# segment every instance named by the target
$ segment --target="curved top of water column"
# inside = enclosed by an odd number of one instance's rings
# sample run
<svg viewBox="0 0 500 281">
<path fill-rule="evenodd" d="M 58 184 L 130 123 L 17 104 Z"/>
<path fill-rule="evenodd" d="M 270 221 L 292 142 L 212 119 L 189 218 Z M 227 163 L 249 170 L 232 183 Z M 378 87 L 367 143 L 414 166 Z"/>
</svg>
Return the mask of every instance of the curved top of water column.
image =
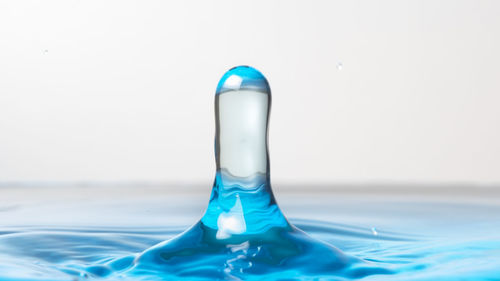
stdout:
<svg viewBox="0 0 500 281">
<path fill-rule="evenodd" d="M 231 91 L 251 90 L 264 93 L 271 94 L 271 92 L 268 81 L 261 72 L 250 66 L 243 65 L 241 66 L 233 67 L 223 75 L 218 84 L 216 92 L 216 95 Z"/>
</svg>

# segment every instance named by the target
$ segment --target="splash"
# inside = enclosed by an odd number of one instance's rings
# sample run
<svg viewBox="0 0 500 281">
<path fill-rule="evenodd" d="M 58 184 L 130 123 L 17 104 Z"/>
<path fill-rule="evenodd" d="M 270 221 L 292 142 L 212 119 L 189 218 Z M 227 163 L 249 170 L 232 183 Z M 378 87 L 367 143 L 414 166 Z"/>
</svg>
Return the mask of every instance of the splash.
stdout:
<svg viewBox="0 0 500 281">
<path fill-rule="evenodd" d="M 4 281 L 151 280 L 344 280 L 397 281 L 474 280 L 483 281 L 498 280 L 500 273 L 499 200 L 495 189 L 479 191 L 474 186 L 454 192 L 456 199 L 450 200 L 449 194 L 432 193 L 430 189 L 400 186 L 402 193 L 394 194 L 394 189 L 380 190 L 376 194 L 360 192 L 311 192 L 309 188 L 298 193 L 286 194 L 287 210 L 292 219 L 287 220 L 276 203 L 271 190 L 267 144 L 267 128 L 271 99 L 269 85 L 261 73 L 250 67 L 237 67 L 225 74 L 217 88 L 216 103 L 217 136 L 215 145 L 217 170 L 209 205 L 201 220 L 179 235 L 187 226 L 183 222 L 194 221 L 199 215 L 192 213 L 199 209 L 198 191 L 157 198 L 158 190 L 142 186 L 141 192 L 130 186 L 124 198 L 114 196 L 124 191 L 123 186 L 68 187 L 63 189 L 57 188 L 0 188 L 0 199 L 11 191 L 20 194 L 0 209 L 0 280 Z M 80 200 L 92 193 L 91 200 Z M 342 251 L 328 244 L 339 246 Z M 299 216 L 310 219 L 292 218 Z"/>
<path fill-rule="evenodd" d="M 107 264 L 108 271 L 96 266 L 89 272 L 94 275 L 115 275 L 145 279 L 168 280 L 185 277 L 191 280 L 202 279 L 227 279 L 231 280 L 250 279 L 283 279 L 326 276 L 344 278 L 359 278 L 373 274 L 386 274 L 391 272 L 382 268 L 372 266 L 368 263 L 356 258 L 347 256 L 335 247 L 314 239 L 288 222 L 276 202 L 270 185 L 270 167 L 268 153 L 268 123 L 271 104 L 271 92 L 268 81 L 260 72 L 250 66 L 240 66 L 231 69 L 222 77 L 218 85 L 215 97 L 215 113 L 216 127 L 215 150 L 217 170 L 208 208 L 200 221 L 178 236 L 150 248 L 135 257 L 127 257 L 113 261 Z"/>
</svg>

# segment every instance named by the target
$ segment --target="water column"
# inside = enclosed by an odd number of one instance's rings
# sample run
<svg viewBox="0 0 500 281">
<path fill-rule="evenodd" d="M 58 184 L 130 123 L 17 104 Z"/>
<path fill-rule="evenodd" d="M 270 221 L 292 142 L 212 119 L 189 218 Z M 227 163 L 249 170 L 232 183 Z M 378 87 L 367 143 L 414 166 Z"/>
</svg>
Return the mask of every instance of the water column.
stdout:
<svg viewBox="0 0 500 281">
<path fill-rule="evenodd" d="M 297 275 L 308 276 L 330 275 L 334 272 L 340 276 L 363 276 L 371 270 L 365 267 L 353 268 L 360 260 L 348 257 L 334 247 L 310 237 L 302 231 L 288 223 L 275 201 L 270 184 L 270 169 L 268 153 L 268 126 L 271 103 L 271 93 L 268 82 L 264 76 L 254 68 L 246 66 L 240 66 L 231 69 L 222 76 L 217 88 L 215 98 L 215 117 L 216 125 L 215 148 L 216 174 L 208 207 L 201 220 L 182 233 L 169 240 L 160 243 L 146 250 L 133 259 L 133 263 L 127 270 L 127 274 L 138 275 L 154 272 L 157 277 L 161 276 L 168 280 L 177 280 L 179 276 L 202 277 L 214 280 L 246 280 L 253 275 L 255 280 L 294 279 Z"/>
<path fill-rule="evenodd" d="M 271 189 L 268 144 L 268 131 L 269 115 L 271 104 L 271 91 L 267 80 L 260 72 L 250 66 L 238 66 L 225 73 L 218 85 L 215 98 L 216 135 L 215 140 L 216 175 L 209 206 L 201 222 L 208 227 L 217 230 L 217 239 L 227 238 L 232 235 L 261 233 L 273 227 L 279 226 L 283 227 L 289 225 L 277 206 Z"/>
</svg>

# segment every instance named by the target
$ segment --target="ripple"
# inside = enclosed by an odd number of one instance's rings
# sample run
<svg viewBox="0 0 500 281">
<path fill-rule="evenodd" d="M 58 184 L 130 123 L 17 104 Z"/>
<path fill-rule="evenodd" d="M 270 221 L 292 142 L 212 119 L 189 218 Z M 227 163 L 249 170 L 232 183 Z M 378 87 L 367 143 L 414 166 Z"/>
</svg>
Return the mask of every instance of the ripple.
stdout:
<svg viewBox="0 0 500 281">
<path fill-rule="evenodd" d="M 300 232 L 279 232 L 266 238 L 276 243 L 287 243 L 291 241 L 298 246 L 296 258 L 282 260 L 280 273 L 269 269 L 277 265 L 272 262 L 280 259 L 266 259 L 270 250 L 262 240 L 255 244 L 236 241 L 227 247 L 207 247 L 205 253 L 193 255 L 186 250 L 179 258 L 166 251 L 165 241 L 171 239 L 186 229 L 186 225 L 127 227 L 67 226 L 21 226 L 3 227 L 0 231 L 0 280 L 11 281 L 104 279 L 109 280 L 167 280 L 183 278 L 188 280 L 239 279 L 249 280 L 263 278 L 271 280 L 355 280 L 360 278 L 371 281 L 386 280 L 404 281 L 459 280 L 472 280 L 476 281 L 497 280 L 500 273 L 500 241 L 498 220 L 481 221 L 477 227 L 471 227 L 470 222 L 456 225 L 442 223 L 442 230 L 429 235 L 430 231 L 416 224 L 411 232 L 392 232 L 383 227 L 377 227 L 377 235 L 373 234 L 371 225 L 336 223 L 320 220 L 290 219 L 293 224 L 307 232 L 309 236 L 336 246 L 332 248 L 323 243 L 317 248 L 307 243 L 307 237 Z M 426 223 L 437 225 L 440 220 L 438 216 L 433 218 L 427 218 Z M 175 264 L 168 270 L 165 266 L 165 258 Z M 466 208 L 455 206 L 457 215 Z M 403 228 L 401 224 L 393 224 L 390 229 Z M 476 210 L 475 217 L 484 217 Z M 468 213 L 475 211 L 469 206 Z M 286 257 L 289 253 L 279 253 Z"/>
</svg>

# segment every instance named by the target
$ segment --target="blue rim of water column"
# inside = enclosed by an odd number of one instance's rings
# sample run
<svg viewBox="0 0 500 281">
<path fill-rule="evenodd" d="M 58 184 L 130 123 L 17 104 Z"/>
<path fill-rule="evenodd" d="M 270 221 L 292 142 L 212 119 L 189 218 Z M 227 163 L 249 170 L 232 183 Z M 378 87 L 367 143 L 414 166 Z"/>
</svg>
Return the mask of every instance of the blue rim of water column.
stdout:
<svg viewBox="0 0 500 281">
<path fill-rule="evenodd" d="M 233 67 L 222 76 L 217 87 L 216 95 L 231 91 L 246 90 L 251 90 L 265 93 L 270 94 L 271 92 L 269 84 L 267 80 L 261 72 L 254 68 L 246 65 L 241 66 Z"/>
</svg>

